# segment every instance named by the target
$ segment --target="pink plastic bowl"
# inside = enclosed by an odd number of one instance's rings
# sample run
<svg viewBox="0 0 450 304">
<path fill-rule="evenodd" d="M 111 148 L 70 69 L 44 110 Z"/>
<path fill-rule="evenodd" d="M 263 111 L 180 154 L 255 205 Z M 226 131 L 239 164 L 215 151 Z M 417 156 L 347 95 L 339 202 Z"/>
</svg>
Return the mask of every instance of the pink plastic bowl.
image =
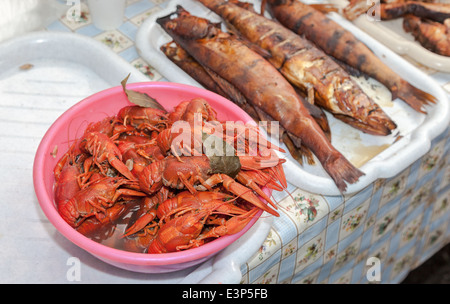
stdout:
<svg viewBox="0 0 450 304">
<path fill-rule="evenodd" d="M 95 94 L 83 100 L 72 107 L 59 117 L 46 133 L 39 146 L 34 161 L 33 175 L 35 191 L 41 207 L 47 217 L 57 230 L 73 243 L 87 251 L 101 260 L 114 266 L 132 271 L 147 273 L 160 273 L 176 271 L 198 264 L 210 258 L 242 236 L 257 220 L 261 216 L 261 211 L 240 233 L 221 237 L 200 247 L 174 253 L 160 254 L 146 254 L 129 252 L 111 248 L 96 242 L 79 233 L 67 224 L 61 217 L 55 207 L 53 190 L 54 180 L 53 169 L 59 159 L 67 150 L 72 140 L 81 136 L 89 122 L 96 122 L 106 117 L 117 114 L 119 109 L 130 104 L 125 95 L 120 85 Z M 228 100 L 216 94 L 206 90 L 190 86 L 165 82 L 127 84 L 128 89 L 144 92 L 155 98 L 169 111 L 181 102 L 202 96 L 217 111 L 219 120 L 232 121 L 252 122 L 252 120 L 245 112 Z"/>
</svg>

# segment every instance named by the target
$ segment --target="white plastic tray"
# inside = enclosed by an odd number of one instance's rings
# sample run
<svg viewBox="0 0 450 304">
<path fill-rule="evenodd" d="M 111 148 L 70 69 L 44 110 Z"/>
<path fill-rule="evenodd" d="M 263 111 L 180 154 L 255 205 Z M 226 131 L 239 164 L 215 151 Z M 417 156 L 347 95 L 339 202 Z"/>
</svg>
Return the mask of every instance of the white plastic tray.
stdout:
<svg viewBox="0 0 450 304">
<path fill-rule="evenodd" d="M 353 193 L 361 190 L 379 178 L 387 178 L 395 176 L 423 155 L 429 150 L 431 141 L 447 127 L 449 120 L 449 106 L 446 94 L 438 84 L 425 74 L 346 20 L 334 12 L 330 17 L 349 30 L 358 38 L 369 46 L 377 56 L 401 76 L 412 84 L 434 95 L 438 100 L 437 104 L 429 107 L 427 116 L 414 111 L 402 101 L 391 102 L 391 94 L 385 87 L 373 80 L 356 79 L 364 85 L 366 92 L 377 100 L 382 108 L 398 124 L 398 130 L 393 135 L 384 137 L 367 135 L 350 127 L 328 115 L 332 131 L 332 144 L 353 163 L 358 166 L 365 174 L 357 183 L 349 186 L 346 193 Z M 207 18 L 214 22 L 221 21 L 220 17 L 203 6 L 200 2 L 192 0 L 172 0 L 166 8 L 150 16 L 142 25 L 137 34 L 136 45 L 141 56 L 157 69 L 165 77 L 171 81 L 199 86 L 199 84 L 169 60 L 160 50 L 160 46 L 172 40 L 154 20 L 174 12 L 177 4 L 181 5 L 190 12 L 195 15 Z M 299 188 L 315 193 L 326 195 L 340 195 L 339 190 L 320 165 L 308 166 L 300 166 L 290 155 L 285 154 L 286 162 L 284 168 L 288 181 Z M 256 4 L 254 8 L 259 8 L 260 0 L 248 1 Z M 400 140 L 396 141 L 396 134 L 403 136 Z"/>
<path fill-rule="evenodd" d="M 445 72 L 450 72 L 450 57 L 439 55 L 428 50 L 415 40 L 411 33 L 405 32 L 403 28 L 403 18 L 399 18 L 394 20 L 376 21 L 371 21 L 365 14 L 352 21 L 355 25 L 386 46 L 398 54 L 403 55 L 407 55 L 422 65 Z"/>
<path fill-rule="evenodd" d="M 71 33 L 37 32 L 0 44 L 0 142 L 2 142 L 0 164 L 0 189 L 2 196 L 2 205 L 0 209 L 0 227 L 1 231 L 0 244 L 2 255 L 0 262 L 0 283 L 66 283 L 71 282 L 70 270 L 77 258 L 81 262 L 79 279 L 84 283 L 176 283 L 180 282 L 195 283 L 205 280 L 210 283 L 228 282 L 239 283 L 240 277 L 239 267 L 257 251 L 267 236 L 273 220 L 271 216 L 262 216 L 250 230 L 241 238 L 214 258 L 200 265 L 178 272 L 155 275 L 129 272 L 104 263 L 76 246 L 59 234 L 46 218 L 39 206 L 33 188 L 32 169 L 35 152 L 48 127 L 66 110 L 77 102 L 94 93 L 107 88 L 120 85 L 121 81 L 131 72 L 129 83 L 150 81 L 147 77 L 103 44 L 90 38 Z M 28 69 L 20 69 L 24 64 L 33 65 Z M 219 276 L 224 267 L 230 270 Z"/>
<path fill-rule="evenodd" d="M 417 62 L 425 66 L 444 72 L 450 72 L 450 57 L 439 55 L 430 51 L 423 47 L 420 43 L 416 41 L 412 34 L 404 31 L 403 26 L 403 18 L 399 18 L 392 20 L 377 20 L 364 14 L 352 21 L 353 24 L 399 55 L 406 55 Z M 341 9 L 342 9 L 350 3 L 346 0 L 329 0 L 325 2 L 332 3 Z M 309 2 L 317 2 L 313 0 L 309 0 Z M 305 0 L 302 2 L 308 2 Z"/>
</svg>

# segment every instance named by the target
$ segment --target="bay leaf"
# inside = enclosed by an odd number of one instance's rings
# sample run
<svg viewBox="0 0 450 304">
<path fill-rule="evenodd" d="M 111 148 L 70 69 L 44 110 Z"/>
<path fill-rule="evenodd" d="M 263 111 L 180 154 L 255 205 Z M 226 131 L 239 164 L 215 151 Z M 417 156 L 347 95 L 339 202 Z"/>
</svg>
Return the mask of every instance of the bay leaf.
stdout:
<svg viewBox="0 0 450 304">
<path fill-rule="evenodd" d="M 211 174 L 222 173 L 226 174 L 232 178 L 235 178 L 241 169 L 241 164 L 238 156 L 236 156 L 236 151 L 234 147 L 221 138 L 216 137 L 218 136 L 208 134 L 203 132 L 202 134 L 203 148 L 205 154 L 208 158 L 210 163 L 211 170 Z"/>
<path fill-rule="evenodd" d="M 133 90 L 126 89 L 126 85 L 131 74 L 129 74 L 121 83 L 124 91 L 129 101 L 134 104 L 143 107 L 148 107 L 157 109 L 165 111 L 164 107 L 154 98 L 145 93 L 138 92 Z"/>
</svg>

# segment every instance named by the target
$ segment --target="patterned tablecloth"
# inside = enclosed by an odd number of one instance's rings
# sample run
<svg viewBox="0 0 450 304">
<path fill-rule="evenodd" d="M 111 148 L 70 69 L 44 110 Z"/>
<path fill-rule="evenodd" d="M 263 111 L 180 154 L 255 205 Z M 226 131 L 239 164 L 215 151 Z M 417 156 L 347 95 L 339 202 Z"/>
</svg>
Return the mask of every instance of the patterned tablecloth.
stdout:
<svg viewBox="0 0 450 304">
<path fill-rule="evenodd" d="M 241 266 L 242 283 L 363 283 L 368 282 L 397 283 L 402 281 L 410 271 L 421 264 L 450 241 L 450 177 L 449 128 L 434 140 L 430 151 L 397 176 L 389 179 L 378 180 L 358 193 L 348 196 L 325 196 L 313 194 L 291 186 L 288 190 L 291 196 L 285 192 L 273 194 L 280 208 L 281 217 L 276 218 L 267 238 L 261 247 L 247 263 Z M 135 47 L 135 37 L 140 25 L 147 17 L 165 7 L 167 0 L 128 0 L 124 23 L 115 31 L 102 31 L 93 26 L 87 6 L 81 2 L 81 18 L 77 21 L 70 20 L 65 16 L 47 27 L 49 31 L 76 32 L 102 42 L 153 80 L 164 80 L 160 73 L 140 58 Z M 450 74 L 442 73 L 419 65 L 409 60 L 434 79 L 450 94 Z"/>
</svg>

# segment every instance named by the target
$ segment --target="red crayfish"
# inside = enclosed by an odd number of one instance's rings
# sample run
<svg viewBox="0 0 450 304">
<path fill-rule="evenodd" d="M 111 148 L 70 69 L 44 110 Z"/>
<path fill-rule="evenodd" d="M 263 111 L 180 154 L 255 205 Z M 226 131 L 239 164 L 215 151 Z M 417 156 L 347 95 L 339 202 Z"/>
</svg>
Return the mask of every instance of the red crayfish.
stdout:
<svg viewBox="0 0 450 304">
<path fill-rule="evenodd" d="M 106 215 L 107 209 L 113 206 L 121 196 L 136 197 L 145 196 L 144 193 L 132 189 L 124 188 L 118 188 L 125 185 L 132 186 L 133 182 L 120 177 L 105 177 L 93 183 L 88 187 L 79 191 L 70 199 L 60 205 L 59 212 L 65 221 L 75 228 L 81 225 L 82 222 L 89 217 L 94 216 L 100 220 Z"/>
<path fill-rule="evenodd" d="M 262 210 L 278 217 L 276 206 L 261 188 L 266 187 L 281 191 L 287 187 L 282 165 L 285 161 L 275 156 L 272 150 L 275 146 L 268 144 L 255 144 L 245 137 L 248 127 L 241 126 L 232 133 L 219 130 L 226 124 L 217 120 L 217 113 L 204 99 L 197 98 L 182 102 L 169 113 L 162 110 L 130 105 L 121 109 L 117 115 L 89 125 L 81 137 L 76 140 L 54 168 L 55 182 L 55 201 L 61 217 L 79 232 L 90 237 L 97 231 L 110 226 L 120 223 L 127 225 L 120 233 L 121 237 L 114 240 L 114 246 L 130 251 L 156 253 L 177 251 L 199 246 L 215 238 L 240 231 Z M 175 154 L 174 141 L 179 134 L 173 130 L 176 123 L 181 121 L 192 127 L 198 126 L 202 129 L 186 134 L 201 145 L 196 155 Z M 208 136 L 216 136 L 215 141 L 224 144 L 224 149 L 231 149 L 232 154 L 218 155 L 209 153 L 205 145 Z M 235 147 L 238 143 L 243 144 L 245 152 L 254 151 L 256 155 L 237 155 Z M 193 152 L 193 146 L 186 144 L 184 152 Z M 264 201 L 269 202 L 274 208 L 269 207 Z M 272 151 L 265 155 L 261 151 Z"/>
<path fill-rule="evenodd" d="M 196 202 L 192 205 L 182 206 L 169 213 L 174 213 L 175 217 L 169 217 L 169 221 L 165 221 L 166 214 L 160 222 L 160 228 L 157 235 L 153 239 L 148 248 L 148 253 L 162 253 L 178 251 L 200 246 L 208 239 L 236 233 L 242 230 L 254 217 L 260 211 L 257 207 L 247 211 L 243 209 L 232 206 L 232 202 L 224 202 L 220 200 L 213 200 L 209 203 L 203 204 Z M 228 219 L 222 218 L 222 222 L 216 218 L 210 218 L 215 214 L 231 214 L 232 216 Z M 213 224 L 213 227 L 205 231 L 204 229 L 207 224 Z M 212 199 L 216 194 L 209 193 Z"/>
</svg>

